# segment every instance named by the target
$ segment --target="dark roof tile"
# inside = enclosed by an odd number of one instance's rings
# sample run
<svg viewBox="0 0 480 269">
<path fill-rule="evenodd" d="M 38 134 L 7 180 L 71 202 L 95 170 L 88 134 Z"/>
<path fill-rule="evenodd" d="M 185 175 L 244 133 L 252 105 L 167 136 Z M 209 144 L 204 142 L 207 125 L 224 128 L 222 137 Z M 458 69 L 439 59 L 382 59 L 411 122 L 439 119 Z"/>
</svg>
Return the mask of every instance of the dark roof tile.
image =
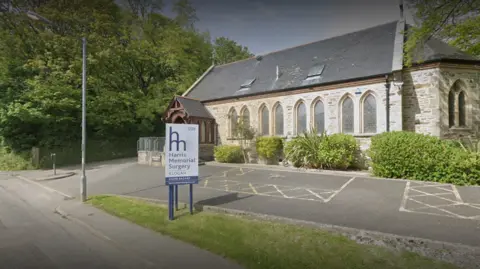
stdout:
<svg viewBox="0 0 480 269">
<path fill-rule="evenodd" d="M 199 100 L 194 100 L 194 99 L 177 96 L 177 100 L 181 103 L 183 107 L 189 116 L 199 117 L 206 118 L 212 118 L 213 120 L 213 117 Z"/>
<path fill-rule="evenodd" d="M 392 65 L 397 25 L 396 21 L 359 31 L 267 54 L 259 61 L 255 57 L 225 65 L 215 66 L 186 96 L 203 101 L 263 93 L 272 91 L 332 82 L 382 75 L 392 72 Z M 457 59 L 476 60 L 472 57 L 459 51 L 440 41 L 432 39 L 427 43 L 423 52 L 424 60 L 433 60 L 449 58 Z M 308 74 L 314 65 L 324 65 L 324 69 L 320 77 L 306 80 Z M 254 78 L 256 78 L 250 88 L 241 89 L 241 85 Z M 278 65 L 280 74 L 277 80 L 276 69 Z"/>
</svg>

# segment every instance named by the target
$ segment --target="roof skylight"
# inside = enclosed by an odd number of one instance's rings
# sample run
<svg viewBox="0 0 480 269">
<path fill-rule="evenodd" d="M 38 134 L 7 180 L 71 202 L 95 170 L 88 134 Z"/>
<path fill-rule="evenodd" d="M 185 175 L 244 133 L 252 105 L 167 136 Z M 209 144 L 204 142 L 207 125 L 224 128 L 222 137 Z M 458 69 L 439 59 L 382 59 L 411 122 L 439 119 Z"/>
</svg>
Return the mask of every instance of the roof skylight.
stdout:
<svg viewBox="0 0 480 269">
<path fill-rule="evenodd" d="M 323 64 L 315 64 L 310 70 L 307 76 L 307 80 L 309 78 L 316 77 L 320 76 L 322 74 L 325 67 L 325 65 Z"/>
<path fill-rule="evenodd" d="M 252 78 L 254 79 L 249 79 L 244 82 L 240 87 L 242 89 L 246 88 L 250 88 L 253 83 L 256 79 L 257 78 Z"/>
</svg>

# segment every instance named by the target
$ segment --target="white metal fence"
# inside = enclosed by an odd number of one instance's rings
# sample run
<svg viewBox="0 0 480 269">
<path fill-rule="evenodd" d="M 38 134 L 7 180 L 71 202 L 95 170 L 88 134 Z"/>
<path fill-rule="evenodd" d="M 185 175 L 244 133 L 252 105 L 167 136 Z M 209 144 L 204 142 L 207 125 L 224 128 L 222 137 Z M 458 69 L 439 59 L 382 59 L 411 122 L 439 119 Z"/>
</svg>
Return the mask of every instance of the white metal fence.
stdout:
<svg viewBox="0 0 480 269">
<path fill-rule="evenodd" d="M 163 152 L 164 150 L 165 141 L 165 137 L 140 137 L 138 141 L 137 142 L 137 151 L 158 151 Z"/>
</svg>

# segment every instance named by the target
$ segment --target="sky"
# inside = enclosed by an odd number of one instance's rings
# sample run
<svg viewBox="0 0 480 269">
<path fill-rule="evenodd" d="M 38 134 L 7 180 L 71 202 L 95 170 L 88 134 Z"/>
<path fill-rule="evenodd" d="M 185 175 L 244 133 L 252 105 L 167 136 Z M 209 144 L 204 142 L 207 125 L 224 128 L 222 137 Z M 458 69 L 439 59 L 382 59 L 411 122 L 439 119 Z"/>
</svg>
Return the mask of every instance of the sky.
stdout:
<svg viewBox="0 0 480 269">
<path fill-rule="evenodd" d="M 199 20 L 195 26 L 202 31 L 208 30 L 213 38 L 223 36 L 234 40 L 243 46 L 247 46 L 252 53 L 258 55 L 316 41 L 397 20 L 400 18 L 399 0 L 189 0 L 196 10 Z M 173 0 L 165 0 L 164 12 L 169 13 Z M 405 13 L 407 21 L 412 17 L 408 9 Z"/>
</svg>

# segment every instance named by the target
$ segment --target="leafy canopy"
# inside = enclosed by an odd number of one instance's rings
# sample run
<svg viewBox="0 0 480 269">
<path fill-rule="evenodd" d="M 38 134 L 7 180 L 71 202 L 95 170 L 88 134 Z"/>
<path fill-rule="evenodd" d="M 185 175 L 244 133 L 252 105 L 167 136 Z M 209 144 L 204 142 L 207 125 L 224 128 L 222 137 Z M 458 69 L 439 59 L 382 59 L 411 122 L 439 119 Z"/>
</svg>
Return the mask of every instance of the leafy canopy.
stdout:
<svg viewBox="0 0 480 269">
<path fill-rule="evenodd" d="M 416 49 L 431 37 L 436 37 L 447 41 L 452 45 L 461 50 L 476 56 L 480 56 L 480 0 L 408 0 L 407 5 L 416 9 L 415 17 L 422 22 L 420 26 L 416 27 L 410 28 L 408 32 L 408 38 L 405 45 L 405 61 L 407 66 L 411 66 L 413 62 L 413 58 Z"/>
<path fill-rule="evenodd" d="M 162 15 L 163 2 L 159 0 L 126 0 L 117 5 L 115 0 L 80 0 L 74 1 L 52 0 L 12 0 L 13 10 L 31 10 L 48 19 L 51 24 L 31 19 L 22 12 L 12 12 L 0 13 L 0 136 L 4 144 L 13 150 L 26 150 L 33 146 L 59 146 L 80 140 L 81 127 L 82 52 L 81 37 L 87 37 L 87 134 L 90 138 L 107 139 L 121 139 L 146 135 L 150 136 L 163 135 L 161 116 L 172 97 L 185 91 L 212 63 L 213 47 L 208 33 L 199 31 L 193 26 L 196 21 L 195 9 L 185 0 L 178 1 L 173 8 L 177 15 L 173 19 Z M 238 60 L 246 54 L 246 48 L 224 57 L 224 61 Z M 229 50 L 233 41 L 222 38 Z M 221 51 L 224 45 L 220 44 L 215 47 Z"/>
</svg>

